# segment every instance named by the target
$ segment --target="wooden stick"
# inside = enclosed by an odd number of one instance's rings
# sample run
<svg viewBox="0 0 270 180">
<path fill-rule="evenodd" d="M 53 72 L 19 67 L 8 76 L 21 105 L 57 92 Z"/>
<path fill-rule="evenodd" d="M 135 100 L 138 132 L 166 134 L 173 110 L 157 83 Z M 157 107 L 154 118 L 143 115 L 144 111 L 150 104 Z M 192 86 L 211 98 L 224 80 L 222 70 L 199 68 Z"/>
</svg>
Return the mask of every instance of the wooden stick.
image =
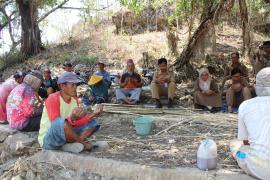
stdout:
<svg viewBox="0 0 270 180">
<path fill-rule="evenodd" d="M 184 120 L 176 123 L 163 130 L 159 132 L 154 135 L 155 136 L 162 134 L 164 132 L 166 132 L 172 128 L 179 125 L 183 123 L 191 120 L 191 117 L 190 119 Z"/>
</svg>

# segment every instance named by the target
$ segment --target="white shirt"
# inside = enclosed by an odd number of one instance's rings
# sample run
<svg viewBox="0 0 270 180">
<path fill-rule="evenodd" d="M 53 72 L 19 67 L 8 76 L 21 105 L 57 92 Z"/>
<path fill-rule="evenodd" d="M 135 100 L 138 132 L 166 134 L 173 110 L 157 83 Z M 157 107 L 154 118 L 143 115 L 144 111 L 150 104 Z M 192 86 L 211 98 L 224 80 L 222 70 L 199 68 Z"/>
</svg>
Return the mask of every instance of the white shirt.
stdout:
<svg viewBox="0 0 270 180">
<path fill-rule="evenodd" d="M 250 144 L 250 150 L 248 154 L 251 161 L 258 165 L 263 161 L 270 162 L 270 96 L 261 96 L 245 101 L 241 104 L 239 108 L 238 123 L 238 140 L 248 140 Z"/>
</svg>

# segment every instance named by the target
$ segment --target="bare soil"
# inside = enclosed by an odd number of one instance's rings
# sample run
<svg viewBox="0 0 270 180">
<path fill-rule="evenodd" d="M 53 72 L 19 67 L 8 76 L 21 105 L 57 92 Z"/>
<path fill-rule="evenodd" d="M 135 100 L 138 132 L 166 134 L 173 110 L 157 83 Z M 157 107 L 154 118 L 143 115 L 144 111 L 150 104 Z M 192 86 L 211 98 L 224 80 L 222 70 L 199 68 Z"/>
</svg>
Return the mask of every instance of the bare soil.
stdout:
<svg viewBox="0 0 270 180">
<path fill-rule="evenodd" d="M 121 114 L 107 112 L 98 119 L 101 124 L 101 129 L 90 141 L 102 140 L 109 141 L 110 147 L 108 150 L 100 152 L 93 152 L 93 155 L 97 157 L 102 157 L 111 158 L 116 160 L 129 161 L 145 165 L 170 168 L 181 167 L 196 167 L 196 154 L 198 147 L 202 140 L 209 138 L 213 139 L 217 143 L 218 151 L 218 168 L 234 170 L 235 171 L 239 171 L 237 164 L 230 154 L 229 143 L 232 139 L 236 138 L 237 128 L 237 120 L 236 115 L 219 113 L 215 114 L 203 113 L 202 112 L 179 108 L 174 110 L 165 110 L 164 114 L 158 114 L 157 110 L 149 109 L 147 110 L 147 114 L 152 112 L 155 120 L 153 129 L 150 136 L 137 136 L 132 121 L 139 115 Z M 157 135 L 156 134 L 176 123 L 178 123 L 178 125 L 161 134 Z M 128 110 L 124 112 L 133 112 L 137 110 L 128 106 Z M 112 111 L 111 109 L 106 111 Z"/>
</svg>

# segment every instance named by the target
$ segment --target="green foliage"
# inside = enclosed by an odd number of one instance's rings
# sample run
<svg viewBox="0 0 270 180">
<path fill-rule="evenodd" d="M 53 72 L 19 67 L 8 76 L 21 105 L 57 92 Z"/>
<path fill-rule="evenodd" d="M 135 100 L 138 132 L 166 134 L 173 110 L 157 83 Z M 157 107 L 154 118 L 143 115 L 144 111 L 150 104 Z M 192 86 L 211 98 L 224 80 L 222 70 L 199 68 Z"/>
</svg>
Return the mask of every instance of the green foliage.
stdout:
<svg viewBox="0 0 270 180">
<path fill-rule="evenodd" d="M 120 4 L 123 6 L 127 7 L 129 10 L 133 11 L 136 15 L 140 15 L 141 13 L 145 8 L 146 6 L 147 8 L 147 3 L 148 5 L 147 1 L 141 0 L 120 0 Z"/>
<path fill-rule="evenodd" d="M 78 62 L 84 64 L 88 65 L 92 65 L 97 63 L 97 61 L 98 57 L 93 55 L 81 55 L 78 61 L 80 61 Z"/>
</svg>

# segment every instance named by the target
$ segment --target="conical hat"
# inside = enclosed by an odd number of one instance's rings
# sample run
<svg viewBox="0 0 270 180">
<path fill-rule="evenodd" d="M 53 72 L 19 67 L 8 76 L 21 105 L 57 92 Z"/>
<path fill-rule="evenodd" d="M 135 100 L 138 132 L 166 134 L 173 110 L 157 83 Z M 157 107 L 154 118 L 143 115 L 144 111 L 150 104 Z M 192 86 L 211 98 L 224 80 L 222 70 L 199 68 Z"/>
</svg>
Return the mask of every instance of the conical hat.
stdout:
<svg viewBox="0 0 270 180">
<path fill-rule="evenodd" d="M 88 82 L 88 85 L 92 85 L 96 84 L 102 80 L 104 78 L 102 76 L 94 75 L 93 74 Z"/>
</svg>

